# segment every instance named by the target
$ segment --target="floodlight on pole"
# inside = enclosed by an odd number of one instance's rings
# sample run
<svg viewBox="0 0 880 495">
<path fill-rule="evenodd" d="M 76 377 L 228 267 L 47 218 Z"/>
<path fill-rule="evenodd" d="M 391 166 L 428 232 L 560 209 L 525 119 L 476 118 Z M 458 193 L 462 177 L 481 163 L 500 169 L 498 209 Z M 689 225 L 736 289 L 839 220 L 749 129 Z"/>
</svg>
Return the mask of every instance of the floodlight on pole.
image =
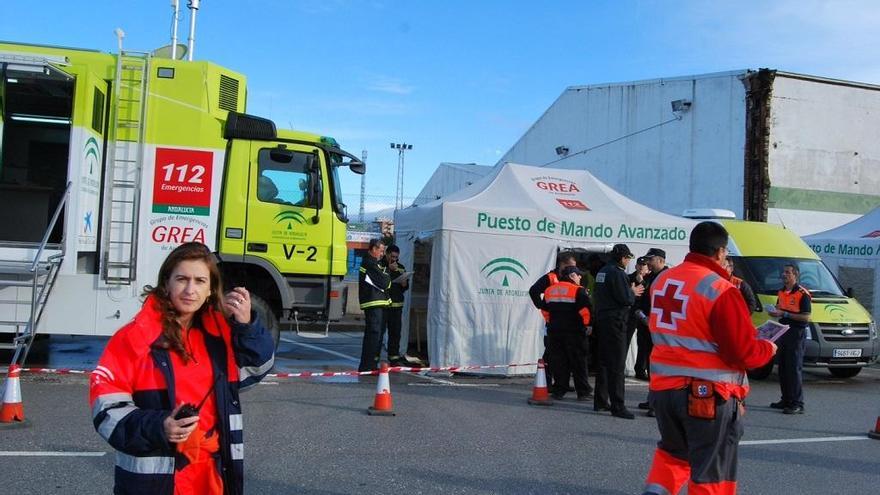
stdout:
<svg viewBox="0 0 880 495">
<path fill-rule="evenodd" d="M 404 143 L 392 143 L 390 143 L 390 148 L 398 150 L 398 165 L 396 199 L 395 209 L 403 209 L 403 186 L 404 164 L 404 157 L 405 151 L 412 150 L 412 145 Z"/>
</svg>

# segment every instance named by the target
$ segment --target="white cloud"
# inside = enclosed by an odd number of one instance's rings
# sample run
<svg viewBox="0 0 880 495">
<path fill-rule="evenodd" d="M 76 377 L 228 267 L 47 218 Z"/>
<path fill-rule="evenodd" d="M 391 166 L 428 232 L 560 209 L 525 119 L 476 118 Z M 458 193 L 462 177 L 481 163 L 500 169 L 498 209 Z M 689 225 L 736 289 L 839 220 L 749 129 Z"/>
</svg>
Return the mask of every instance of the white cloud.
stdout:
<svg viewBox="0 0 880 495">
<path fill-rule="evenodd" d="M 405 83 L 405 82 L 400 79 L 381 75 L 374 75 L 369 77 L 369 80 L 367 84 L 367 89 L 373 91 L 395 95 L 409 95 L 414 91 L 414 87 Z"/>
</svg>

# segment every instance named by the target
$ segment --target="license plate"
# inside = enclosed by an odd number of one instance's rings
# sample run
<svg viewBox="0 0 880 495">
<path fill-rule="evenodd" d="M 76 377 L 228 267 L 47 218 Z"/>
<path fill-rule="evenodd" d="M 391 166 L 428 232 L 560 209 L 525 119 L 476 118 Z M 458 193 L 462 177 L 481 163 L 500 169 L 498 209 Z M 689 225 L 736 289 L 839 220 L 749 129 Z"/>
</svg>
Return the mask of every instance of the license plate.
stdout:
<svg viewBox="0 0 880 495">
<path fill-rule="evenodd" d="M 862 355 L 862 349 L 833 349 L 833 358 L 840 358 L 861 357 Z"/>
</svg>

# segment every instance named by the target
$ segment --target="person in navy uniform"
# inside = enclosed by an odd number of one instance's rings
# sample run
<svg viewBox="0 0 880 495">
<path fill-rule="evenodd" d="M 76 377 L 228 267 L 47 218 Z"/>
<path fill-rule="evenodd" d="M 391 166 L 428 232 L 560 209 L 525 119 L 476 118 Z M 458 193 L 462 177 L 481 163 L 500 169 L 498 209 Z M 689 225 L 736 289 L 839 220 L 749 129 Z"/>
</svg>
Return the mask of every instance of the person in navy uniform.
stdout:
<svg viewBox="0 0 880 495">
<path fill-rule="evenodd" d="M 804 401 L 802 385 L 802 374 L 806 329 L 810 321 L 811 313 L 811 295 L 808 290 L 799 285 L 799 268 L 794 264 L 787 264 L 783 266 L 782 276 L 784 287 L 778 291 L 776 309 L 767 313 L 773 317 L 779 317 L 779 323 L 791 326 L 779 339 L 777 359 L 779 369 L 781 401 L 771 403 L 770 408 L 781 409 L 784 414 L 804 414 Z"/>
<path fill-rule="evenodd" d="M 634 415 L 624 405 L 624 386 L 625 356 L 628 345 L 626 340 L 629 311 L 637 296 L 641 296 L 645 288 L 630 283 L 625 271 L 627 264 L 635 257 L 626 244 L 615 244 L 611 250 L 609 262 L 596 275 L 594 302 L 596 313 L 594 330 L 597 334 L 598 344 L 599 371 L 596 382 L 594 406 L 594 411 L 609 410 L 613 416 L 625 419 L 634 419 Z"/>
</svg>

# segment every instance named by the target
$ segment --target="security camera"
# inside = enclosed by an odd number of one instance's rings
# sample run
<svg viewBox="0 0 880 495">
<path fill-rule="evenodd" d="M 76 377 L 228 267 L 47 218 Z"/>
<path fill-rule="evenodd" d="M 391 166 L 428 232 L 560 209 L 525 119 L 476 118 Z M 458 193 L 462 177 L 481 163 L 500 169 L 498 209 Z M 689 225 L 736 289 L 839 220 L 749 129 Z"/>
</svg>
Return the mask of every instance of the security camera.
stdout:
<svg viewBox="0 0 880 495">
<path fill-rule="evenodd" d="M 567 156 L 569 152 L 569 148 L 564 146 L 559 146 L 555 148 L 555 151 L 558 156 Z"/>
<path fill-rule="evenodd" d="M 672 111 L 676 113 L 682 113 L 687 111 L 691 108 L 692 104 L 691 100 L 683 99 L 671 101 Z"/>
</svg>

